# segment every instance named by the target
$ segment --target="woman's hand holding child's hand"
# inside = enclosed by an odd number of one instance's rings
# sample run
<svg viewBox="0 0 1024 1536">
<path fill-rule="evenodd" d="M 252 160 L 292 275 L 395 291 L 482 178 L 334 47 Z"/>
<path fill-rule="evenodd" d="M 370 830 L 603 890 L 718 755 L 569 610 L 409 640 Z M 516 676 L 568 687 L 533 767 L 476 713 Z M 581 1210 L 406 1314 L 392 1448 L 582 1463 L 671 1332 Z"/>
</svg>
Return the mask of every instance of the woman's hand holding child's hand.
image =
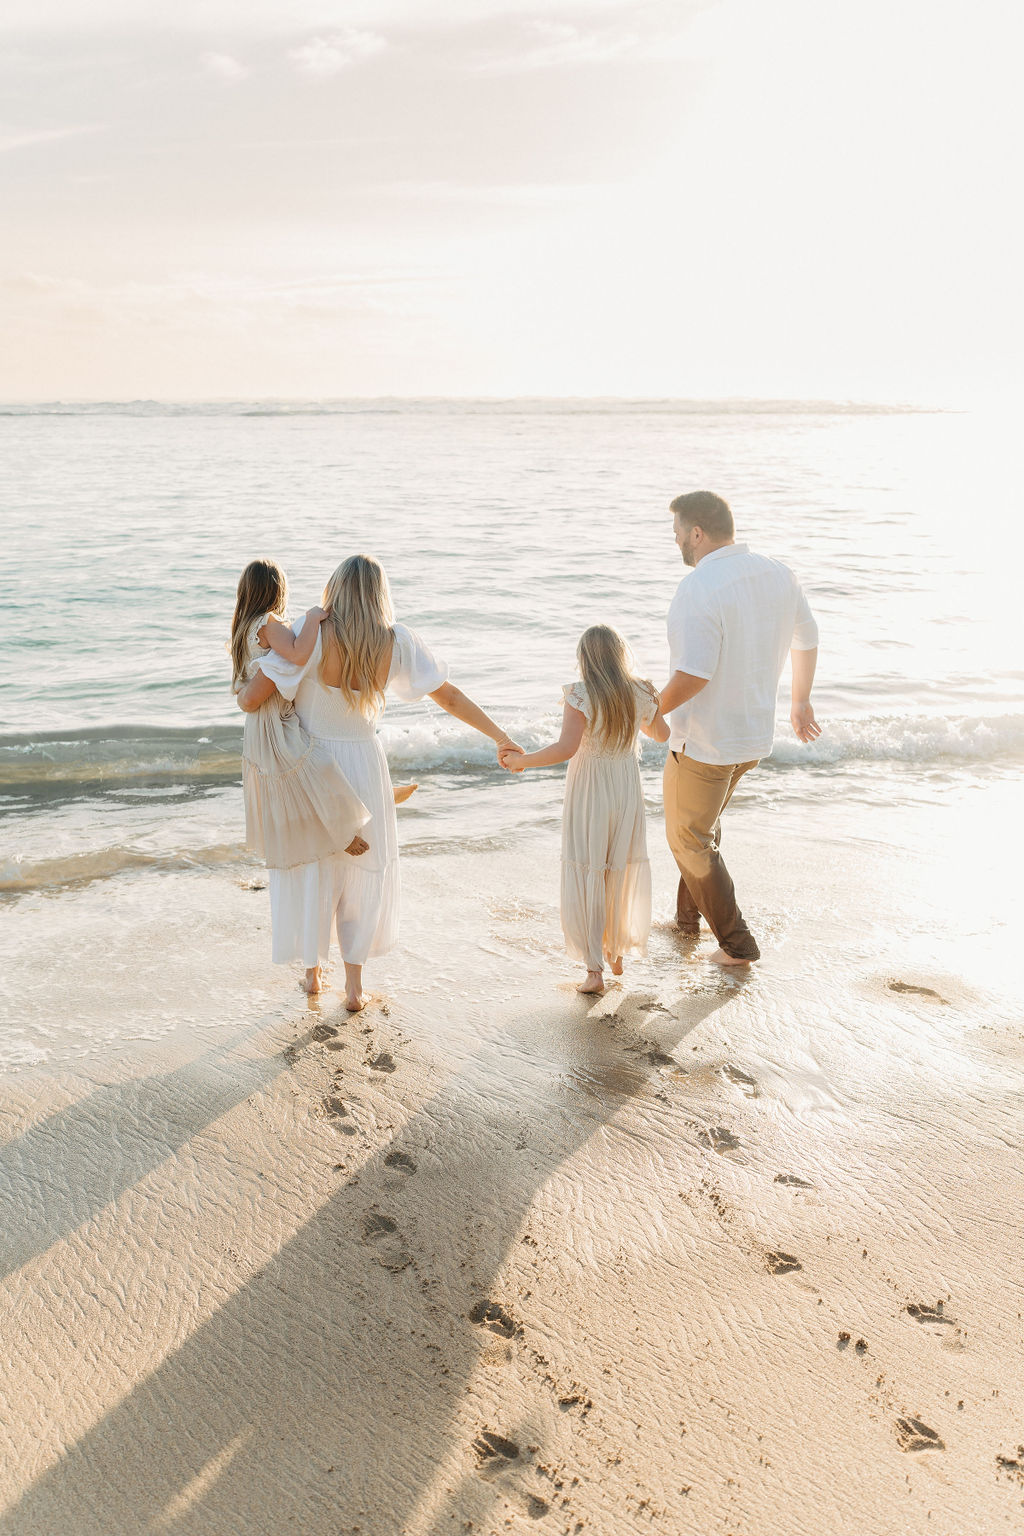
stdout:
<svg viewBox="0 0 1024 1536">
<path fill-rule="evenodd" d="M 505 770 L 514 773 L 520 773 L 524 771 L 522 760 L 526 757 L 523 749 L 513 744 L 500 747 L 498 755 L 500 764 Z"/>
</svg>

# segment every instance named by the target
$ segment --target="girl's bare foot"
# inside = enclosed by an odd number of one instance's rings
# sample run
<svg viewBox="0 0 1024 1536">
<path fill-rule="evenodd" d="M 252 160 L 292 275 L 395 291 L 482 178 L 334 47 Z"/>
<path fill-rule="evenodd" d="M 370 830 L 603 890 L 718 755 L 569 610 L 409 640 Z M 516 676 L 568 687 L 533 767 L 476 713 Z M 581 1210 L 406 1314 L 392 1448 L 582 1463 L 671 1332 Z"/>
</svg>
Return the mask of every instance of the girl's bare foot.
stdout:
<svg viewBox="0 0 1024 1536">
<path fill-rule="evenodd" d="M 713 963 L 723 966 L 744 966 L 752 963 L 751 959 L 730 956 L 723 949 L 719 948 L 706 957 Z"/>
<path fill-rule="evenodd" d="M 393 786 L 393 791 L 394 803 L 398 805 L 403 803 L 411 797 L 418 787 L 418 782 L 405 785 L 397 785 Z"/>
<path fill-rule="evenodd" d="M 359 835 L 356 835 L 345 850 L 346 853 L 356 857 L 366 852 L 369 847 L 369 843 Z"/>
<path fill-rule="evenodd" d="M 586 979 L 577 989 L 579 993 L 587 995 L 604 994 L 605 988 L 602 970 L 588 970 Z"/>
<path fill-rule="evenodd" d="M 320 994 L 325 988 L 322 966 L 307 968 L 304 980 L 301 984 L 303 990 L 310 995 Z"/>
<path fill-rule="evenodd" d="M 622 976 L 624 968 L 622 956 L 618 956 L 610 960 L 610 968 L 613 975 L 618 976 Z"/>
</svg>

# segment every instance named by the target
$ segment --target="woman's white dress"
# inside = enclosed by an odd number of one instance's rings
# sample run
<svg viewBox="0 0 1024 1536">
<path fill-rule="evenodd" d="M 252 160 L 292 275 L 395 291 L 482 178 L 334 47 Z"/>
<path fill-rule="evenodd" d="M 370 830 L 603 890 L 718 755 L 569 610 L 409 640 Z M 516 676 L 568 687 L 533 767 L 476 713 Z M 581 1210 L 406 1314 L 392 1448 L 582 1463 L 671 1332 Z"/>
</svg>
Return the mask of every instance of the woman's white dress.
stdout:
<svg viewBox="0 0 1024 1536">
<path fill-rule="evenodd" d="M 651 923 L 651 878 L 647 852 L 645 810 L 639 770 L 639 735 L 627 748 L 609 749 L 592 735 L 593 706 L 584 683 L 578 682 L 563 687 L 564 700 L 583 714 L 587 723 L 580 746 L 568 764 L 562 826 L 561 920 L 568 953 L 594 971 L 602 968 L 603 959 L 614 959 L 634 951 L 645 954 Z M 651 687 L 635 681 L 639 723 L 649 724 L 658 709 Z"/>
<path fill-rule="evenodd" d="M 277 964 L 300 960 L 307 968 L 326 962 L 335 927 L 342 958 L 355 965 L 391 950 L 398 940 L 400 888 L 396 811 L 388 764 L 377 734 L 377 720 L 369 720 L 347 705 L 340 689 L 326 686 L 318 676 L 322 645 L 319 638 L 308 663 L 300 668 L 277 658 L 261 662 L 261 669 L 274 680 L 282 697 L 293 699 L 299 720 L 311 737 L 326 748 L 371 816 L 360 832 L 371 846 L 360 857 L 342 853 L 296 868 L 270 871 L 273 959 Z M 386 693 L 410 703 L 436 690 L 447 680 L 448 668 L 409 627 L 397 623 Z"/>
</svg>

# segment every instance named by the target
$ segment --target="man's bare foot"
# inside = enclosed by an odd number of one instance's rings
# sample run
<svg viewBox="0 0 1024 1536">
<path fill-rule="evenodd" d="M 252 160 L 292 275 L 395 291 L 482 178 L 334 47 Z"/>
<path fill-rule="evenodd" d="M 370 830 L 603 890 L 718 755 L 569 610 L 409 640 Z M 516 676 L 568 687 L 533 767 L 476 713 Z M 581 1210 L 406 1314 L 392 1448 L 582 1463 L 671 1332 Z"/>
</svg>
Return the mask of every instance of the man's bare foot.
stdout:
<svg viewBox="0 0 1024 1536">
<path fill-rule="evenodd" d="M 613 975 L 618 976 L 622 976 L 624 968 L 622 956 L 618 956 L 610 960 L 610 968 Z"/>
<path fill-rule="evenodd" d="M 722 948 L 718 948 L 707 957 L 710 962 L 723 966 L 745 966 L 753 963 L 751 958 L 734 957 L 727 954 Z"/>
<path fill-rule="evenodd" d="M 371 1002 L 371 995 L 360 991 L 352 991 L 346 990 L 345 999 L 345 1007 L 350 1012 L 360 1012 Z"/>
<path fill-rule="evenodd" d="M 602 970 L 588 970 L 586 979 L 577 989 L 579 993 L 587 995 L 596 995 L 603 994 L 605 990 Z"/>
<path fill-rule="evenodd" d="M 366 852 L 370 846 L 368 842 L 360 836 L 356 835 L 344 851 L 351 856 L 357 857 Z"/>
<path fill-rule="evenodd" d="M 418 788 L 418 782 L 404 785 L 393 785 L 393 791 L 394 803 L 398 805 L 407 801 Z"/>
<path fill-rule="evenodd" d="M 322 967 L 307 968 L 304 980 L 300 984 L 303 990 L 310 995 L 320 994 L 325 988 Z"/>
</svg>

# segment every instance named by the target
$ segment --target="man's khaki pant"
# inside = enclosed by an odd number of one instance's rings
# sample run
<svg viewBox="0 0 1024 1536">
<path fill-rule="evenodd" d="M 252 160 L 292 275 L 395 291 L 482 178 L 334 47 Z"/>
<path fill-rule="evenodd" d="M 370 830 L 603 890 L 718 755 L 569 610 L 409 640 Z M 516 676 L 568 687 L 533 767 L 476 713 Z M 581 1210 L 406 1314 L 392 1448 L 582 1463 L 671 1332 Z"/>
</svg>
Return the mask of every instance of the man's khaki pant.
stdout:
<svg viewBox="0 0 1024 1536">
<path fill-rule="evenodd" d="M 742 775 L 757 765 L 757 760 L 734 765 L 709 765 L 670 751 L 666 759 L 664 774 L 664 803 L 667 839 L 681 874 L 677 899 L 677 921 L 682 929 L 696 934 L 702 913 L 723 950 L 732 957 L 755 961 L 761 954 L 738 909 L 733 882 L 720 855 L 721 817 Z"/>
</svg>

